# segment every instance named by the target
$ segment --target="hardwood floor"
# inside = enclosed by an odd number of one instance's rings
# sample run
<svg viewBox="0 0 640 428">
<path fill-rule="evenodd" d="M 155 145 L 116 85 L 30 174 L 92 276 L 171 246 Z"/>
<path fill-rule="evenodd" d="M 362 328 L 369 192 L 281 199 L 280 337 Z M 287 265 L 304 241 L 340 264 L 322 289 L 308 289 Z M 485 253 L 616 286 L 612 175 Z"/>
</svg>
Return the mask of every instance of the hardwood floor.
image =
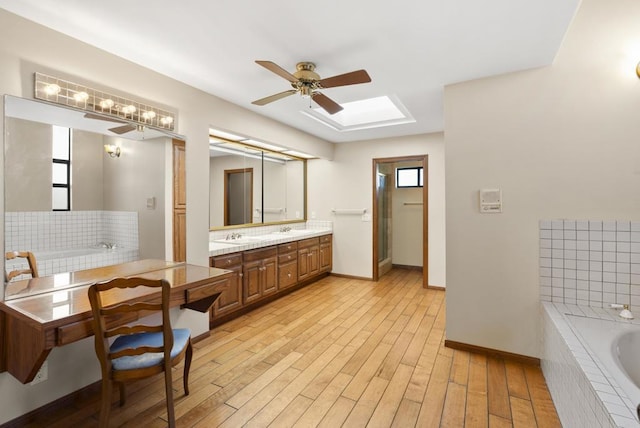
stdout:
<svg viewBox="0 0 640 428">
<path fill-rule="evenodd" d="M 445 291 L 421 289 L 421 272 L 395 269 L 377 283 L 343 278 L 329 277 L 212 330 L 210 337 L 196 344 L 190 378 L 190 396 L 184 396 L 181 384 L 181 364 L 174 371 L 175 407 L 177 423 L 179 427 L 313 427 L 464 427 L 561 427 L 540 368 L 444 347 L 445 309 Z M 163 381 L 160 376 L 129 385 L 127 405 L 118 408 L 114 394 L 111 426 L 140 427 L 166 426 Z M 28 427 L 96 427 L 99 408 L 99 390 L 80 398 L 75 405 L 44 415 Z"/>
</svg>

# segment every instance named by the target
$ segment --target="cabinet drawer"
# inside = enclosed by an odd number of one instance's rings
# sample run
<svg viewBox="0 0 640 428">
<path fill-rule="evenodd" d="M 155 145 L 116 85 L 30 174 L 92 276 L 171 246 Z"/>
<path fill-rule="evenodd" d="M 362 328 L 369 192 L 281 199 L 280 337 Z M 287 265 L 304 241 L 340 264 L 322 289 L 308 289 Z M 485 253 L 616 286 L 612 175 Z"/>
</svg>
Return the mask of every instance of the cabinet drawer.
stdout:
<svg viewBox="0 0 640 428">
<path fill-rule="evenodd" d="M 56 340 L 57 346 L 61 346 L 92 336 L 93 334 L 92 318 L 68 324 L 56 328 Z M 108 328 L 112 328 L 116 326 L 125 324 L 136 321 L 139 318 L 137 313 L 132 312 L 130 313 L 123 313 L 107 318 L 106 323 Z"/>
<path fill-rule="evenodd" d="M 296 251 L 284 254 L 280 254 L 278 257 L 278 264 L 280 265 L 297 260 L 297 251 Z"/>
<path fill-rule="evenodd" d="M 245 251 L 242 259 L 246 262 L 249 262 L 277 256 L 277 246 L 272 246 L 267 248 Z"/>
<path fill-rule="evenodd" d="M 224 255 L 212 257 L 213 261 L 212 267 L 224 268 L 240 264 L 242 263 L 242 253 L 234 253 L 232 254 Z"/>
<path fill-rule="evenodd" d="M 319 237 L 320 243 L 331 243 L 332 239 L 332 235 L 324 235 Z"/>
<path fill-rule="evenodd" d="M 202 285 L 185 291 L 185 299 L 186 303 L 190 303 L 221 293 L 225 291 L 229 288 L 229 278 L 223 278 L 225 279 L 218 280 L 209 284 Z"/>
<path fill-rule="evenodd" d="M 316 236 L 315 238 L 310 238 L 299 241 L 298 242 L 298 248 L 300 249 L 310 247 L 315 245 L 319 245 L 319 240 Z"/>
<path fill-rule="evenodd" d="M 288 287 L 292 286 L 296 284 L 298 280 L 298 266 L 296 262 L 292 262 L 279 266 L 278 277 L 278 288 L 281 290 Z"/>
<path fill-rule="evenodd" d="M 278 245 L 278 249 L 279 253 L 285 253 L 293 251 L 296 251 L 298 247 L 297 242 L 292 242 Z"/>
</svg>

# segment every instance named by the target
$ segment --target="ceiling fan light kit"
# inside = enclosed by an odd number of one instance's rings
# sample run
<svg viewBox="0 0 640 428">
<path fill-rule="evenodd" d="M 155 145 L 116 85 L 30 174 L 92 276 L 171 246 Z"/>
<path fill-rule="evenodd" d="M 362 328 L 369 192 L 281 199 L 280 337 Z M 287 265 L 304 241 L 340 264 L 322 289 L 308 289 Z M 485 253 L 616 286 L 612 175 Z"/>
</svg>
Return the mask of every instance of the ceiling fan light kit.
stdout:
<svg viewBox="0 0 640 428">
<path fill-rule="evenodd" d="M 173 131 L 175 124 L 175 114 L 156 107 L 138 101 L 104 92 L 93 88 L 41 73 L 35 72 L 34 97 L 40 100 L 87 112 L 84 117 L 93 119 L 111 121 L 122 125 L 109 130 L 120 135 L 135 130 L 141 132 L 147 127 L 165 131 Z"/>
<path fill-rule="evenodd" d="M 296 71 L 292 74 L 287 71 L 278 65 L 270 61 L 257 60 L 256 63 L 264 67 L 270 71 L 289 81 L 294 89 L 286 91 L 253 101 L 252 104 L 262 106 L 299 92 L 302 97 L 309 97 L 322 108 L 330 114 L 334 114 L 344 109 L 340 105 L 319 91 L 321 89 L 371 82 L 371 78 L 365 70 L 359 70 L 323 79 L 315 71 L 316 65 L 311 62 L 301 62 L 296 65 Z"/>
</svg>

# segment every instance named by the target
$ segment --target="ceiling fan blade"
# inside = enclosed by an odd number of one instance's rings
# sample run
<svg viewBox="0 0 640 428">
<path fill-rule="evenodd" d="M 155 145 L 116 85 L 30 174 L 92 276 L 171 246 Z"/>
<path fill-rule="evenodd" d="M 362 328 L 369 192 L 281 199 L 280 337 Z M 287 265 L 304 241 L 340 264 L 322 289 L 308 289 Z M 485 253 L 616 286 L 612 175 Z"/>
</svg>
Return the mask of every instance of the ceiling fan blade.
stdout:
<svg viewBox="0 0 640 428">
<path fill-rule="evenodd" d="M 278 65 L 270 61 L 264 61 L 256 60 L 255 62 L 276 74 L 284 78 L 292 83 L 297 83 L 298 79 L 290 73 Z"/>
<path fill-rule="evenodd" d="M 296 93 L 297 91 L 292 89 L 286 91 L 269 96 L 258 100 L 253 101 L 252 104 L 261 106 L 278 100 Z"/>
<path fill-rule="evenodd" d="M 85 113 L 84 116 L 86 118 L 98 120 L 113 122 L 118 123 L 127 123 L 124 121 L 113 118 L 105 117 L 107 116 L 102 116 L 97 114 L 89 113 Z"/>
<path fill-rule="evenodd" d="M 339 75 L 319 80 L 318 85 L 322 88 L 329 88 L 371 82 L 371 78 L 365 70 L 359 70 Z"/>
<path fill-rule="evenodd" d="M 344 109 L 337 103 L 321 93 L 317 92 L 312 93 L 312 98 L 316 103 L 330 114 L 334 114 Z"/>
<path fill-rule="evenodd" d="M 135 125 L 129 124 L 127 124 L 122 126 L 111 128 L 108 130 L 119 135 L 138 129 Z"/>
</svg>

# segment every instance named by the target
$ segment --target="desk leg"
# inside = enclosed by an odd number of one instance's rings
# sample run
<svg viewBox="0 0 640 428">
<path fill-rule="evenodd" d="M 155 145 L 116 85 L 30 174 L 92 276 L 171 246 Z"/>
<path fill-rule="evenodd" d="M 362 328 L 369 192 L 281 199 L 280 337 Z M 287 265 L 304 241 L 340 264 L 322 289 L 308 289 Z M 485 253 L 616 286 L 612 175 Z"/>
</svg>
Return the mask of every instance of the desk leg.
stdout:
<svg viewBox="0 0 640 428">
<path fill-rule="evenodd" d="M 4 340 L 5 352 L 4 350 L 6 370 L 17 379 L 24 384 L 31 382 L 46 359 L 52 347 L 46 347 L 46 337 L 43 331 L 36 328 L 14 317 L 4 316 Z"/>
</svg>

